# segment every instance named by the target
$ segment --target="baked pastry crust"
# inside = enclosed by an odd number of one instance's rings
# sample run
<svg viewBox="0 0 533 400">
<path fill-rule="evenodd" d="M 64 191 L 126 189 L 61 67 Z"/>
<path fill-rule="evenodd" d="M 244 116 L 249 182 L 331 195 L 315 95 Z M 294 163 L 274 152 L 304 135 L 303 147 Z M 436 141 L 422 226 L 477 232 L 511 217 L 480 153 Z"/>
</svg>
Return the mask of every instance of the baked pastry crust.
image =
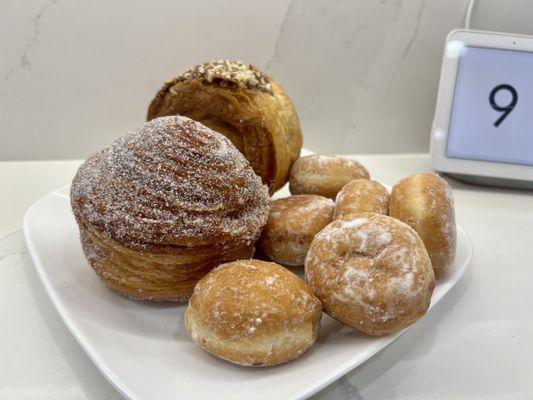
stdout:
<svg viewBox="0 0 533 400">
<path fill-rule="evenodd" d="M 287 183 L 290 168 L 295 160 L 299 157 L 303 139 L 299 121 L 294 107 L 287 94 L 277 82 L 254 66 L 236 61 L 221 60 L 196 66 L 186 71 L 164 85 L 152 101 L 148 109 L 147 120 L 157 117 L 177 114 L 189 117 L 227 136 L 246 157 L 254 170 L 269 187 L 271 194 Z"/>
<path fill-rule="evenodd" d="M 315 194 L 330 198 L 335 199 L 338 192 L 349 182 L 355 179 L 369 179 L 369 174 L 365 167 L 355 160 L 337 156 L 328 156 L 316 154 L 299 158 L 292 166 L 289 180 L 290 184 L 289 189 L 292 194 Z"/>
<path fill-rule="evenodd" d="M 323 305 L 325 311 L 334 318 L 360 332 L 375 336 L 384 335 L 406 327 L 424 315 L 428 308 L 435 283 L 434 273 L 424 245 L 415 231 L 401 221 L 381 214 L 364 213 L 356 215 L 348 215 L 334 221 L 317 234 L 311 245 L 305 264 L 305 273 L 308 283 Z"/>
<path fill-rule="evenodd" d="M 372 212 L 387 215 L 389 206 L 390 196 L 388 190 L 378 182 L 367 179 L 357 179 L 346 184 L 336 196 L 335 205 L 334 219 L 350 214 L 357 214 L 367 212 Z"/>
<path fill-rule="evenodd" d="M 210 246 L 201 246 L 193 252 L 185 252 L 183 248 L 173 246 L 161 247 L 159 252 L 156 246 L 151 246 L 149 251 L 143 251 L 135 250 L 105 236 L 93 227 L 87 225 L 80 229 L 80 236 L 84 253 L 98 276 L 109 288 L 122 295 L 133 299 L 163 301 L 161 300 L 186 301 L 192 292 L 197 281 L 204 276 L 207 272 L 221 263 L 238 259 L 250 258 L 253 253 L 253 245 L 246 247 L 237 247 L 233 249 L 218 249 L 221 251 L 213 254 L 214 248 Z M 209 250 L 209 256 L 200 250 Z"/>
<path fill-rule="evenodd" d="M 247 161 L 227 138 L 188 118 L 175 116 L 152 120 L 138 131 L 119 139 L 111 146 L 93 155 L 79 169 L 71 186 L 71 205 L 79 227 L 83 250 L 90 264 L 109 287 L 123 295 L 138 299 L 165 300 L 187 300 L 199 278 L 220 263 L 252 256 L 253 247 L 268 216 L 269 201 L 267 188 L 254 173 Z"/>
<path fill-rule="evenodd" d="M 274 261 L 287 266 L 303 266 L 311 242 L 316 234 L 332 221 L 334 206 L 333 200 L 317 195 L 296 195 L 272 201 L 268 219 L 259 239 L 259 245 L 265 254 Z"/>
<path fill-rule="evenodd" d="M 287 362 L 303 354 L 316 340 L 322 314 L 322 308 L 320 302 L 305 283 L 290 271 L 276 264 L 257 260 L 242 260 L 221 265 L 213 270 L 198 282 L 185 314 L 185 326 L 192 339 L 203 349 L 216 356 L 236 364 L 248 366 L 272 366 Z"/>
<path fill-rule="evenodd" d="M 452 263 L 455 257 L 456 245 L 456 228 L 453 196 L 452 191 L 448 183 L 437 175 L 429 173 L 422 173 L 409 176 L 403 179 L 394 186 L 391 193 L 390 210 L 390 215 L 408 224 L 419 234 L 425 245 L 437 276 L 443 273 Z"/>
</svg>

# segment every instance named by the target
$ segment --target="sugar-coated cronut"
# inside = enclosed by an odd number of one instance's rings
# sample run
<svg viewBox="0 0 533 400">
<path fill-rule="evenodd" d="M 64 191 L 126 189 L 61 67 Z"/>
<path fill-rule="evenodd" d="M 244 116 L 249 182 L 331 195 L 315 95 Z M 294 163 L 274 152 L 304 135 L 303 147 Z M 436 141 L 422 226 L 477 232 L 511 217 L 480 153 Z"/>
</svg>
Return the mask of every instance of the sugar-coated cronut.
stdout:
<svg viewBox="0 0 533 400">
<path fill-rule="evenodd" d="M 423 241 L 427 250 L 435 272 L 437 276 L 443 273 L 452 263 L 455 257 L 456 245 L 456 229 L 454 205 L 452 190 L 446 181 L 437 175 L 429 173 L 419 173 L 404 178 L 394 186 L 391 193 L 390 210 L 390 215 L 410 225 L 419 235 Z"/>
<path fill-rule="evenodd" d="M 369 174 L 365 167 L 354 160 L 338 156 L 328 156 L 315 154 L 299 158 L 292 166 L 289 179 L 290 185 L 290 190 L 292 194 L 315 194 L 334 199 L 343 186 L 355 179 L 369 179 Z"/>
<path fill-rule="evenodd" d="M 305 262 L 305 273 L 307 281 L 313 291 L 322 302 L 325 311 L 334 318 L 360 332 L 375 336 L 384 335 L 406 327 L 424 315 L 428 308 L 435 283 L 434 273 L 427 253 L 421 240 L 415 231 L 401 221 L 381 214 L 371 213 L 365 213 L 356 215 L 350 214 L 334 221 L 323 229 L 314 239 Z"/>
<path fill-rule="evenodd" d="M 185 314 L 185 326 L 192 339 L 202 348 L 212 354 L 233 363 L 248 366 L 271 366 L 287 362 L 303 354 L 316 340 L 319 328 L 322 311 L 320 302 L 305 283 L 290 271 L 276 264 L 257 260 L 242 260 L 221 265 L 202 278 L 196 286 Z"/>
<path fill-rule="evenodd" d="M 227 136 L 249 161 L 254 170 L 269 187 L 272 194 L 287 182 L 291 165 L 299 157 L 302 144 L 302 133 L 296 111 L 286 92 L 273 78 L 260 71 L 256 66 L 237 61 L 217 60 L 192 67 L 164 85 L 151 102 L 148 110 L 147 119 L 168 115 L 185 115 Z"/>
<path fill-rule="evenodd" d="M 311 242 L 315 235 L 324 227 L 331 222 L 334 208 L 333 200 L 317 195 L 296 195 L 272 201 L 268 219 L 259 239 L 259 244 L 264 253 L 272 260 L 281 264 L 291 266 L 302 266 Z"/>
<path fill-rule="evenodd" d="M 131 298 L 157 300 L 186 300 L 191 294 L 195 284 L 205 273 L 221 263 L 252 256 L 253 247 L 268 216 L 269 200 L 267 188 L 256 175 L 245 158 L 226 137 L 188 118 L 173 116 L 151 120 L 136 132 L 120 138 L 111 145 L 90 157 L 80 167 L 71 186 L 71 205 L 79 227 L 83 250 L 89 262 L 104 283 L 115 291 Z"/>
<path fill-rule="evenodd" d="M 345 185 L 337 195 L 335 205 L 334 219 L 350 214 L 355 214 L 367 212 L 372 212 L 387 215 L 389 206 L 389 193 L 387 189 L 378 182 L 367 179 L 356 179 Z"/>
</svg>

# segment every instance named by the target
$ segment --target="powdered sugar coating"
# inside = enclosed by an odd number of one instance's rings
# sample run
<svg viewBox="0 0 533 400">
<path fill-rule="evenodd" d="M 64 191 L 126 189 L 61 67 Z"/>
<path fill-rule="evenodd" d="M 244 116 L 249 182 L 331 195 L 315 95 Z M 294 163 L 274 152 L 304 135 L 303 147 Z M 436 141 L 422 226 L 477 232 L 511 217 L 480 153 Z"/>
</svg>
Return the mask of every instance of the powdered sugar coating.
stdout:
<svg viewBox="0 0 533 400">
<path fill-rule="evenodd" d="M 344 323 L 356 329 L 369 334 L 378 335 L 394 331 L 411 323 L 426 312 L 434 285 L 434 277 L 426 250 L 416 232 L 402 222 L 380 214 L 364 213 L 359 215 L 348 215 L 333 222 L 317 234 L 311 245 L 305 264 L 306 277 L 312 289 L 321 300 L 327 312 Z"/>
<path fill-rule="evenodd" d="M 426 173 L 420 173 L 411 175 L 401 180 L 393 187 L 390 204 L 390 215 L 401 220 L 409 225 L 419 234 L 425 245 L 436 273 L 443 273 L 454 260 L 456 245 L 456 230 L 454 204 L 452 191 L 447 182 L 436 174 Z"/>
<path fill-rule="evenodd" d="M 139 130 L 119 139 L 111 146 L 90 157 L 79 169 L 73 181 L 71 191 L 71 203 L 77 219 L 96 227 L 106 235 L 122 243 L 135 247 L 166 244 L 194 245 L 211 243 L 220 240 L 249 244 L 256 240 L 268 214 L 268 189 L 254 173 L 246 159 L 226 137 L 186 117 L 173 116 L 155 119 L 147 123 Z"/>
<path fill-rule="evenodd" d="M 277 318 L 279 314 L 288 312 L 291 317 L 281 321 L 283 325 L 297 325 L 303 323 L 308 313 L 316 308 L 317 300 L 299 278 L 287 270 L 272 263 L 268 263 L 255 260 L 242 260 L 220 265 L 200 281 L 192 294 L 197 297 L 192 301 L 200 301 L 207 296 L 213 301 L 209 303 L 210 320 L 204 323 L 215 325 L 217 329 L 225 330 L 231 339 L 244 339 L 259 328 L 261 324 L 267 324 L 270 318 Z M 228 296 L 232 298 L 230 302 Z"/>
<path fill-rule="evenodd" d="M 369 179 L 369 174 L 365 167 L 355 160 L 338 156 L 330 156 L 314 154 L 308 156 L 300 157 L 292 166 L 289 179 L 290 185 L 290 190 L 292 194 L 315 194 L 334 199 L 343 186 L 355 179 Z"/>
<path fill-rule="evenodd" d="M 336 196 L 335 205 L 334 219 L 338 218 L 344 215 L 361 213 L 366 212 L 373 212 L 387 215 L 389 204 L 389 194 L 387 189 L 378 182 L 367 179 L 357 179 L 346 184 Z"/>
<path fill-rule="evenodd" d="M 243 365 L 269 365 L 287 361 L 297 356 L 307 349 L 316 339 L 321 313 L 320 301 L 315 297 L 305 283 L 290 271 L 276 264 L 253 260 L 242 260 L 219 266 L 206 275 L 196 286 L 185 316 L 186 326 L 192 338 L 201 346 L 215 355 Z"/>
<path fill-rule="evenodd" d="M 272 201 L 269 216 L 260 238 L 259 243 L 265 254 L 271 259 L 284 265 L 293 266 L 302 266 L 310 244 L 316 234 L 324 227 L 331 222 L 334 208 L 333 200 L 317 195 L 295 195 Z"/>
</svg>

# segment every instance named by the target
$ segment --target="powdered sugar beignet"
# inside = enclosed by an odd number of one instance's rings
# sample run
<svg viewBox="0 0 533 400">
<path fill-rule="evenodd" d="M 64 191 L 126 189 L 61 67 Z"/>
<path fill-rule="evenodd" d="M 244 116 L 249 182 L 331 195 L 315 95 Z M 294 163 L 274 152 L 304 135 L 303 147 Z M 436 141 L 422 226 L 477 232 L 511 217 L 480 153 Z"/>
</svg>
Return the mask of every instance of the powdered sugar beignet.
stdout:
<svg viewBox="0 0 533 400">
<path fill-rule="evenodd" d="M 273 260 L 286 266 L 302 266 L 304 262 L 310 245 L 315 235 L 331 222 L 334 209 L 334 204 L 332 200 L 319 195 L 296 195 L 272 201 L 268 219 L 259 239 L 259 245 L 266 255 Z"/>
<path fill-rule="evenodd" d="M 330 156 L 315 154 L 298 158 L 293 165 L 290 172 L 289 183 L 289 189 L 292 194 L 315 194 L 334 199 L 343 186 L 355 179 L 369 179 L 369 174 L 366 168 L 355 160 L 337 156 Z"/>
<path fill-rule="evenodd" d="M 322 302 L 325 311 L 334 318 L 360 332 L 375 336 L 384 335 L 406 327 L 424 315 L 428 308 L 435 283 L 434 273 L 426 250 L 418 234 L 406 224 L 388 216 L 372 213 L 365 213 L 357 215 L 349 215 L 336 220 L 323 229 L 313 240 L 305 264 L 305 274 L 309 285 Z"/>
<path fill-rule="evenodd" d="M 417 173 L 409 176 L 401 180 L 393 187 L 390 199 L 390 215 L 410 225 L 420 236 L 427 250 L 435 273 L 437 277 L 444 273 L 453 262 L 456 250 L 456 227 L 453 195 L 451 188 L 445 180 L 432 173 Z"/>
<path fill-rule="evenodd" d="M 367 179 L 356 179 L 345 185 L 337 195 L 335 203 L 334 219 L 350 214 L 358 214 L 366 212 L 373 212 L 388 215 L 389 201 L 390 198 L 388 190 L 382 185 L 379 182 Z"/>
<path fill-rule="evenodd" d="M 212 354 L 226 360 L 240 365 L 253 366 L 271 366 L 287 362 L 303 354 L 316 340 L 323 311 L 320 302 L 303 281 L 290 271 L 276 264 L 257 260 L 241 260 L 221 265 L 213 270 L 197 283 L 185 314 L 185 326 L 192 339 L 202 348 Z"/>
</svg>

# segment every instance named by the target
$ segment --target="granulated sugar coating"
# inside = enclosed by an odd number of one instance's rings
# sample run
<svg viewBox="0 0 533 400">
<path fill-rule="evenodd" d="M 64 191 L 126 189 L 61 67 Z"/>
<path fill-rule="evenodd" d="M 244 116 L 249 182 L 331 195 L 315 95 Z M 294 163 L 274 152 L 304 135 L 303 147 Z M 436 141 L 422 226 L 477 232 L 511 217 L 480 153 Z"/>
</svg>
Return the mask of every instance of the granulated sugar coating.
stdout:
<svg viewBox="0 0 533 400">
<path fill-rule="evenodd" d="M 250 244 L 256 240 L 267 218 L 269 205 L 268 189 L 255 174 L 245 158 L 226 137 L 186 117 L 173 116 L 155 119 L 147 123 L 139 130 L 117 140 L 114 144 L 90 157 L 79 169 L 72 184 L 71 193 L 72 207 L 78 221 L 94 226 L 105 235 L 131 247 L 142 248 L 150 245 L 173 244 L 185 246 L 194 246 L 222 241 L 233 241 Z"/>
</svg>

